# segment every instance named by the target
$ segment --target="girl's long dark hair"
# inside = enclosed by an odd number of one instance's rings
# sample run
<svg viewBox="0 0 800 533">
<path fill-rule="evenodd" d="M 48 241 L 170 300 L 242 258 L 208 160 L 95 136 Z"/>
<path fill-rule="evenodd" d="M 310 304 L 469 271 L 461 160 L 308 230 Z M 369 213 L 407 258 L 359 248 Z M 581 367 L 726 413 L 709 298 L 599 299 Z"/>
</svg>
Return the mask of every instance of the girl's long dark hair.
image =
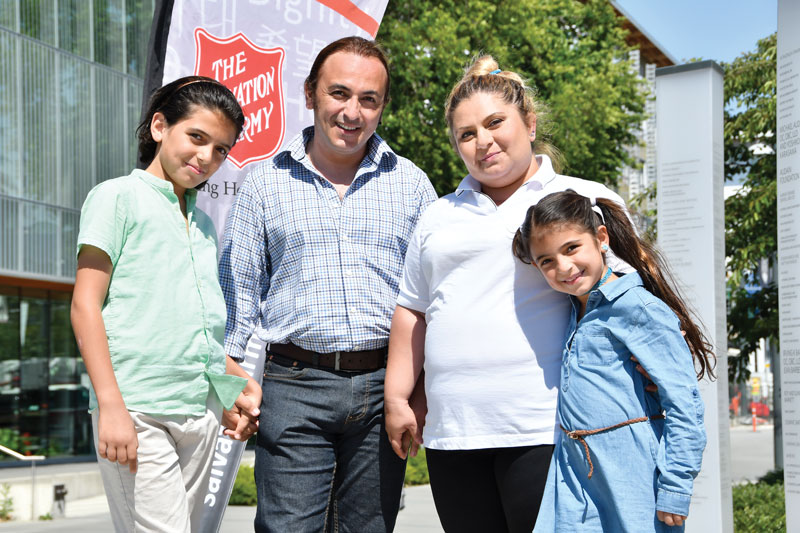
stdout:
<svg viewBox="0 0 800 533">
<path fill-rule="evenodd" d="M 681 328 L 685 333 L 685 339 L 694 358 L 698 380 L 705 376 L 714 379 L 713 369 L 715 362 L 713 347 L 692 316 L 663 257 L 655 247 L 638 236 L 623 208 L 614 201 L 597 197 L 596 204 L 602 213 L 602 217 L 592 209 L 592 200 L 571 190 L 547 195 L 535 205 L 529 208 L 522 226 L 517 231 L 513 241 L 513 253 L 523 262 L 532 264 L 530 245 L 532 232 L 565 225 L 578 226 L 596 237 L 599 225 L 604 225 L 608 231 L 610 247 L 615 255 L 627 263 L 638 272 L 646 289 L 667 304 L 679 318 Z"/>
</svg>

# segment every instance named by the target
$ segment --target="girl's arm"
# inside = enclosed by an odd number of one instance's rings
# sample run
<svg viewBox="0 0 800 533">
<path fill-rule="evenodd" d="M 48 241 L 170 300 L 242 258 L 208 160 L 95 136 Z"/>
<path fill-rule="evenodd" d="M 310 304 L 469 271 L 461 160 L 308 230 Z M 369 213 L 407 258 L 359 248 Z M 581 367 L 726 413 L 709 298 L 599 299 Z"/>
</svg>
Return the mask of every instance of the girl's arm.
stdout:
<svg viewBox="0 0 800 533">
<path fill-rule="evenodd" d="M 405 459 L 410 445 L 412 457 L 416 455 L 418 447 L 422 443 L 421 429 L 414 411 L 409 402 L 423 367 L 426 324 L 424 314 L 399 305 L 395 309 L 390 331 L 389 350 L 384 388 L 384 402 L 386 431 L 393 449 L 400 458 Z M 417 402 L 416 409 L 420 408 Z"/>
<path fill-rule="evenodd" d="M 656 508 L 665 523 L 687 516 L 693 488 L 693 481 L 699 472 L 706 440 L 704 425 L 704 405 L 699 391 L 691 353 L 681 333 L 678 319 L 665 303 L 659 301 L 644 304 L 626 343 L 658 388 L 658 397 L 665 416 L 662 444 L 664 451 L 663 456 L 659 455 Z"/>
<path fill-rule="evenodd" d="M 134 425 L 125 405 L 112 368 L 106 332 L 101 311 L 107 293 L 112 270 L 111 260 L 105 252 L 93 246 L 83 245 L 79 253 L 75 287 L 71 307 L 71 320 L 77 343 L 93 386 L 98 402 L 98 454 L 110 461 L 128 465 L 132 473 L 136 473 L 138 441 Z"/>
</svg>

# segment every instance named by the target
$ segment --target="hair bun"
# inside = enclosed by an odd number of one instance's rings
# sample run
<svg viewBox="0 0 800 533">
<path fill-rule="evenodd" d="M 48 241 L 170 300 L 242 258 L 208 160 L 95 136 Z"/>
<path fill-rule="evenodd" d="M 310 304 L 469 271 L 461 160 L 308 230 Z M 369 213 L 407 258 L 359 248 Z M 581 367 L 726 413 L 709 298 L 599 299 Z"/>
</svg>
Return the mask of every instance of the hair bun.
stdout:
<svg viewBox="0 0 800 533">
<path fill-rule="evenodd" d="M 482 55 L 476 59 L 471 65 L 469 65 L 465 71 L 465 76 L 480 76 L 487 75 L 499 68 L 497 61 L 490 55 Z"/>
</svg>

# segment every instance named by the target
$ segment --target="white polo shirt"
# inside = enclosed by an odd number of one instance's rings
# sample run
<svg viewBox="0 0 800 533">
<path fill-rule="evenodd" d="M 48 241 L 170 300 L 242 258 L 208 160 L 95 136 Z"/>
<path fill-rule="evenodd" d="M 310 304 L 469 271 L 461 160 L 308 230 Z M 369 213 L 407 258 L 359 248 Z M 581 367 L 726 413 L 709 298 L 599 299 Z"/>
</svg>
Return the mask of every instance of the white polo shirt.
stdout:
<svg viewBox="0 0 800 533">
<path fill-rule="evenodd" d="M 428 410 L 423 434 L 426 448 L 452 450 L 554 444 L 556 406 L 562 346 L 570 310 L 568 296 L 551 289 L 537 269 L 520 261 L 512 254 L 512 240 L 529 207 L 550 193 L 570 189 L 587 196 L 608 198 L 624 205 L 623 199 L 600 183 L 555 174 L 548 156 L 536 156 L 540 166 L 538 172 L 499 207 L 480 191 L 480 184 L 468 174 L 455 191 L 429 206 L 418 223 L 409 246 L 398 304 L 426 315 L 427 325 L 424 368 Z"/>
</svg>

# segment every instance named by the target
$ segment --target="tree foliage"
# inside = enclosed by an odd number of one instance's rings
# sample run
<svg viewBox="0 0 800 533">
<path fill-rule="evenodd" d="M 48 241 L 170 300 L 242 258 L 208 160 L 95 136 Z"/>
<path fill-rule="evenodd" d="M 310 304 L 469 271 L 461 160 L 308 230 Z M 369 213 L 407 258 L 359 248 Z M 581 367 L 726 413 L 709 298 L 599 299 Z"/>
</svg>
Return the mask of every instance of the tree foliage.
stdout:
<svg viewBox="0 0 800 533">
<path fill-rule="evenodd" d="M 748 376 L 746 366 L 750 356 L 758 348 L 761 338 L 778 342 L 778 307 L 777 280 L 761 279 L 775 266 L 777 249 L 776 124 L 776 33 L 757 42 L 756 51 L 744 53 L 729 64 L 724 64 L 725 118 L 724 126 L 726 179 L 732 180 L 743 176 L 742 187 L 738 193 L 728 198 L 725 205 L 726 243 L 729 276 L 728 283 L 730 310 L 728 316 L 729 345 L 740 350 L 740 355 L 729 360 L 730 379 L 745 380 Z"/>
<path fill-rule="evenodd" d="M 566 162 L 565 173 L 613 185 L 617 183 L 622 165 L 632 163 L 623 145 L 637 143 L 633 133 L 643 119 L 644 93 L 627 57 L 629 49 L 624 40 L 624 31 L 610 4 L 603 0 L 516 0 L 512 1 L 462 0 L 412 0 L 404 2 L 389 2 L 377 39 L 386 47 L 392 62 L 392 100 L 384 116 L 381 133 L 399 153 L 410 158 L 426 171 L 440 194 L 452 192 L 465 173 L 464 166 L 450 145 L 443 115 L 444 104 L 449 91 L 462 76 L 464 66 L 478 53 L 489 53 L 497 59 L 503 69 L 519 72 L 536 88 L 539 97 L 550 109 L 551 136 L 548 140 L 563 152 Z"/>
</svg>

